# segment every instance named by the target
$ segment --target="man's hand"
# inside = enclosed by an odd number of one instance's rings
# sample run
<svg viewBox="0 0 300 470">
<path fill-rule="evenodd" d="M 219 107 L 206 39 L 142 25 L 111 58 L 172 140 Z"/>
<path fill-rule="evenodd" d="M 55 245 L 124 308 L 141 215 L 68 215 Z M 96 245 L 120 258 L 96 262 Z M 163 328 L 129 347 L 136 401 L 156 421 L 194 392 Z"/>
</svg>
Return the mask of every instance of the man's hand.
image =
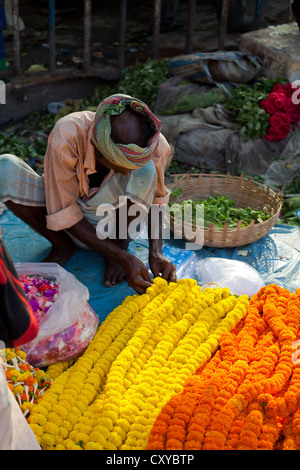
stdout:
<svg viewBox="0 0 300 470">
<path fill-rule="evenodd" d="M 133 288 L 139 295 L 145 293 L 146 289 L 151 286 L 153 282 L 149 274 L 148 269 L 143 262 L 133 255 L 127 253 L 125 257 L 121 262 L 126 274 L 126 280 L 129 286 Z"/>
<path fill-rule="evenodd" d="M 158 219 L 153 217 L 153 221 L 151 215 L 152 213 L 152 207 L 149 212 L 148 219 L 148 226 L 149 248 L 149 265 L 154 277 L 161 277 L 169 282 L 177 282 L 176 272 L 176 268 L 174 264 L 165 257 L 162 253 L 162 224 L 163 220 L 159 215 Z M 158 237 L 152 237 L 152 224 L 154 219 L 154 224 L 158 224 Z"/>
<path fill-rule="evenodd" d="M 151 253 L 149 256 L 149 262 L 150 268 L 155 278 L 160 276 L 169 282 L 177 282 L 176 273 L 176 269 L 175 265 L 160 253 Z"/>
</svg>

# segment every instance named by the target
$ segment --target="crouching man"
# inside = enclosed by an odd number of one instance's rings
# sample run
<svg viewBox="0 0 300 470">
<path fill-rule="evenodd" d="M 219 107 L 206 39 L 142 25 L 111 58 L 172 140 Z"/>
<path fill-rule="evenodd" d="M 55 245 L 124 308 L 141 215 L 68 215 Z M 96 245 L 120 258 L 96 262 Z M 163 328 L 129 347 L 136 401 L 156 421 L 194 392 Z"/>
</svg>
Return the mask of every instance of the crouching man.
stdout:
<svg viewBox="0 0 300 470">
<path fill-rule="evenodd" d="M 96 229 L 98 224 L 97 208 L 102 205 L 109 204 L 119 211 L 119 201 L 126 198 L 128 211 L 132 204 L 138 204 L 147 209 L 149 222 L 151 219 L 151 205 L 167 205 L 169 198 L 169 193 L 164 183 L 164 173 L 171 147 L 161 133 L 161 124 L 159 120 L 143 102 L 127 95 L 117 94 L 105 99 L 100 103 L 96 112 L 86 111 L 72 113 L 60 119 L 54 127 L 49 137 L 44 163 L 44 176 L 39 176 L 22 160 L 14 155 L 6 154 L 0 156 L 0 200 L 18 217 L 47 239 L 52 245 L 52 250 L 45 261 L 64 265 L 79 247 L 91 249 L 101 254 L 105 260 L 104 285 L 108 287 L 126 280 L 129 286 L 141 294 L 152 283 L 147 267 L 136 257 L 128 252 L 129 237 L 119 236 L 124 233 L 124 227 L 116 227 L 116 235 L 114 239 L 98 237 Z M 149 240 L 149 266 L 155 277 L 160 275 L 168 281 L 176 281 L 176 267 L 162 255 L 162 236 L 151 238 L 151 222 L 148 226 Z M 128 225 L 132 221 L 132 217 L 127 217 Z"/>
</svg>

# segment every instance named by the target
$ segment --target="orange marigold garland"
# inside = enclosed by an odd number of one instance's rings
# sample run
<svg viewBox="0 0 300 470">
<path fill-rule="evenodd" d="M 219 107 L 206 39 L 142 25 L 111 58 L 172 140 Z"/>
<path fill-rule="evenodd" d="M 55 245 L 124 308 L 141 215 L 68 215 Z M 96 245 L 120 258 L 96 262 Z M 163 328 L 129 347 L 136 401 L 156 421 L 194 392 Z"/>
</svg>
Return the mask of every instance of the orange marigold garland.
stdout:
<svg viewBox="0 0 300 470">
<path fill-rule="evenodd" d="M 295 351 L 300 346 L 300 289 L 294 293 L 275 285 L 270 285 L 263 288 L 251 298 L 247 314 L 232 331 L 226 332 L 220 339 L 220 348 L 200 372 L 187 380 L 182 391 L 165 405 L 155 422 L 148 440 L 147 449 L 173 450 L 220 449 L 241 450 L 270 449 L 300 449 L 300 362 Z M 163 420 L 164 422 L 163 437 L 158 433 Z"/>
<path fill-rule="evenodd" d="M 172 397 L 182 390 L 188 377 L 199 379 L 195 372 L 203 367 L 219 347 L 219 340 L 224 332 L 232 330 L 246 314 L 249 301 L 247 296 L 238 297 L 231 295 L 228 289 L 201 289 L 194 280 L 188 279 L 169 284 L 161 278 L 156 278 L 145 294 L 128 297 L 106 319 L 100 326 L 95 336 L 82 356 L 53 380 L 51 387 L 36 407 L 30 412 L 29 421 L 43 449 L 70 450 L 126 450 L 145 449 L 155 419 Z M 177 400 L 161 420 L 158 432 L 163 436 L 169 427 L 168 417 L 177 409 L 177 415 L 167 439 L 175 444 L 181 440 L 181 432 L 187 422 L 184 406 L 179 412 Z M 210 366 L 201 374 L 209 380 L 214 371 Z M 191 416 L 194 410 L 190 407 Z"/>
</svg>

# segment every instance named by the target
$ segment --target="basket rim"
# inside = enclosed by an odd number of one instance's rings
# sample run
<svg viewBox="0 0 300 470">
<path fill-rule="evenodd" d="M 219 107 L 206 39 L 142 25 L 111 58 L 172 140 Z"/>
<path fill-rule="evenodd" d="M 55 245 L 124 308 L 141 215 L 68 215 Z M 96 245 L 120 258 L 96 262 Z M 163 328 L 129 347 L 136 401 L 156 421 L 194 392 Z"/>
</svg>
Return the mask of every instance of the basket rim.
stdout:
<svg viewBox="0 0 300 470">
<path fill-rule="evenodd" d="M 182 220 L 182 225 L 186 224 L 186 227 L 199 228 L 205 232 L 222 234 L 224 232 L 231 233 L 237 232 L 241 233 L 254 228 L 257 230 L 262 229 L 273 223 L 274 219 L 277 219 L 281 209 L 283 201 L 283 193 L 281 193 L 279 189 L 275 192 L 268 186 L 253 180 L 253 177 L 245 178 L 243 174 L 237 176 L 233 176 L 228 173 L 224 174 L 216 174 L 202 173 L 194 174 L 185 173 L 181 174 L 169 175 L 174 177 L 174 181 L 172 184 L 168 184 L 167 187 L 170 191 L 174 185 L 181 181 L 193 179 L 195 180 L 204 178 L 225 179 L 235 181 L 239 183 L 244 182 L 248 184 L 256 186 L 265 192 L 265 193 L 274 197 L 274 201 L 278 205 L 277 209 L 267 220 L 257 223 L 252 219 L 249 224 L 243 227 L 241 225 L 244 219 L 239 219 L 235 228 L 228 228 L 228 223 L 224 223 L 222 227 L 218 227 L 211 221 L 208 226 L 204 226 L 186 223 Z M 170 215 L 170 222 L 174 222 L 174 217 Z"/>
<path fill-rule="evenodd" d="M 254 180 L 252 176 L 246 177 L 245 178 L 243 173 L 238 176 L 233 176 L 228 173 L 224 174 L 206 173 L 199 173 L 195 174 L 191 173 L 182 173 L 180 174 L 172 174 L 169 176 L 174 178 L 173 182 L 167 185 L 167 189 L 171 189 L 172 186 L 180 181 L 194 179 L 200 179 L 204 177 L 204 179 L 225 179 L 235 181 L 240 183 L 243 182 L 247 183 L 249 185 L 251 184 L 258 187 L 263 190 L 268 194 L 276 196 L 280 195 L 280 199 L 284 198 L 283 197 L 283 193 L 280 194 L 280 189 L 277 189 L 277 191 L 272 190 L 269 185 L 265 185 Z"/>
</svg>

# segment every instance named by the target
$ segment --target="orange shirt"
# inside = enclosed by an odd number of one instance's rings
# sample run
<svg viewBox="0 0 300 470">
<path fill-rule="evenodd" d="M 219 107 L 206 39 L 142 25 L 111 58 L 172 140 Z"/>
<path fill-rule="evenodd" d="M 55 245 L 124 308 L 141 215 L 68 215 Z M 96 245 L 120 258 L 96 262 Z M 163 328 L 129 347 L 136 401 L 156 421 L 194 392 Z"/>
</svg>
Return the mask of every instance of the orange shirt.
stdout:
<svg viewBox="0 0 300 470">
<path fill-rule="evenodd" d="M 96 172 L 94 148 L 91 142 L 91 133 L 95 113 L 90 111 L 83 111 L 70 114 L 58 120 L 49 137 L 44 166 L 45 193 L 47 212 L 47 228 L 56 231 L 70 228 L 81 220 L 84 216 L 77 202 L 78 198 L 86 199 L 92 197 L 95 193 L 95 188 L 91 191 L 89 187 L 88 176 Z M 170 146 L 165 138 L 161 133 L 158 145 L 153 158 L 156 167 L 158 179 L 153 204 L 163 205 L 168 203 L 170 193 L 164 183 L 164 174 L 170 151 Z M 102 184 L 103 186 L 114 173 L 114 170 L 110 170 Z"/>
</svg>

